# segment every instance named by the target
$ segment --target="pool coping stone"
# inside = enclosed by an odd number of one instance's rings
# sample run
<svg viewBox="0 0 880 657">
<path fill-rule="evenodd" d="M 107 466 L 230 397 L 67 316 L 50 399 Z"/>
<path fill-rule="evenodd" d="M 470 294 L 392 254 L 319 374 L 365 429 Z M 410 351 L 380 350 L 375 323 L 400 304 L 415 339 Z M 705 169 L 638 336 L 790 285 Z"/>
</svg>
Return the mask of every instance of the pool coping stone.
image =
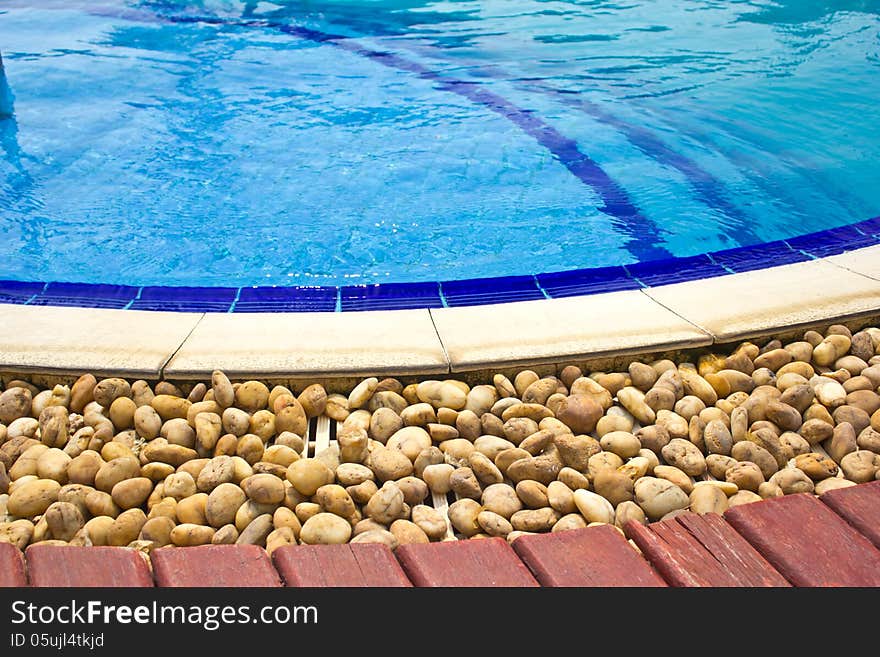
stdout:
<svg viewBox="0 0 880 657">
<path fill-rule="evenodd" d="M 78 375 L 87 372 L 151 379 L 202 380 L 219 368 L 235 379 L 335 379 L 371 376 L 440 376 L 497 368 L 547 365 L 702 347 L 830 323 L 880 317 L 880 244 L 824 258 L 646 288 L 487 305 L 399 310 L 332 312 L 237 313 L 221 312 L 187 313 L 0 303 L 0 373 Z"/>
</svg>

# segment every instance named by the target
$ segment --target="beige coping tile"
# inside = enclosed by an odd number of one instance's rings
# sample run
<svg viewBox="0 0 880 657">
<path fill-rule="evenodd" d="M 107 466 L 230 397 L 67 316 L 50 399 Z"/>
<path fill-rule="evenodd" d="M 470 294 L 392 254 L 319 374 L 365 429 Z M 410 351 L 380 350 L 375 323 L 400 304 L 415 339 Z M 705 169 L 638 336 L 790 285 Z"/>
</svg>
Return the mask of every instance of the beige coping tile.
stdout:
<svg viewBox="0 0 880 657">
<path fill-rule="evenodd" d="M 233 313 L 207 314 L 166 367 L 164 373 L 168 379 L 202 378 L 214 369 L 222 369 L 230 378 L 253 377 L 279 378 L 323 375 L 330 376 L 381 374 L 428 374 L 448 372 L 448 363 L 427 310 L 398 310 L 394 311 L 273 313 Z"/>
<path fill-rule="evenodd" d="M 880 282 L 852 272 L 822 260 L 813 261 L 645 289 L 644 293 L 693 323 L 710 332 L 720 342 L 771 333 L 777 330 L 875 314 L 880 308 Z"/>
<path fill-rule="evenodd" d="M 877 245 L 843 253 L 838 255 L 825 258 L 828 262 L 851 271 L 880 280 L 880 245 Z"/>
<path fill-rule="evenodd" d="M 561 299 L 529 301 L 492 305 L 437 309 L 430 310 L 439 334 L 448 354 L 453 371 L 466 371 L 486 366 L 527 365 L 619 354 L 637 353 L 644 350 L 703 346 L 711 343 L 711 337 L 637 291 L 622 291 L 610 293 Z"/>
<path fill-rule="evenodd" d="M 202 317 L 201 313 L 185 313 L 47 306 L 32 306 L 0 304 L 0 371 L 27 372 L 31 371 L 72 374 L 90 372 L 96 374 L 114 374 L 157 379 L 162 367 L 183 342 Z"/>
</svg>

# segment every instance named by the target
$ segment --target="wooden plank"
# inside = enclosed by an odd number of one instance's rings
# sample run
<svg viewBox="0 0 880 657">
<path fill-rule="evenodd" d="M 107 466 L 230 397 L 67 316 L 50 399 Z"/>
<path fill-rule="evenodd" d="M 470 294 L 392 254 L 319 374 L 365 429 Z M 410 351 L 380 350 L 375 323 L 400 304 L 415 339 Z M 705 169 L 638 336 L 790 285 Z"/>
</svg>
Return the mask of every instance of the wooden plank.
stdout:
<svg viewBox="0 0 880 657">
<path fill-rule="evenodd" d="M 147 561 L 139 551 L 126 547 L 37 545 L 27 547 L 25 554 L 30 585 L 36 587 L 122 587 L 129 588 L 153 586 L 153 579 Z"/>
<path fill-rule="evenodd" d="M 819 499 L 833 510 L 872 542 L 876 547 L 880 548 L 880 480 L 840 489 L 831 490 L 821 495 Z"/>
<path fill-rule="evenodd" d="M 721 587 L 788 587 L 789 583 L 744 539 L 717 514 L 700 515 L 692 513 L 685 513 L 665 521 L 653 523 L 647 526 L 631 521 L 625 526 L 626 533 L 639 547 L 644 555 L 667 582 L 676 587 L 696 587 L 700 586 Z"/>
<path fill-rule="evenodd" d="M 448 501 L 446 495 L 432 492 L 431 495 L 432 504 L 434 508 L 441 512 L 446 523 L 447 528 L 446 535 L 443 540 L 457 540 L 454 533 L 453 527 L 448 515 L 449 507 Z"/>
<path fill-rule="evenodd" d="M 314 448 L 313 455 L 318 454 L 330 445 L 330 418 L 325 416 L 321 416 L 310 421 L 310 434 L 313 433 Z M 313 424 L 315 427 L 315 431 L 311 432 Z"/>
<path fill-rule="evenodd" d="M 633 549 L 621 533 L 609 524 L 561 532 L 521 536 L 511 544 L 515 552 L 529 568 L 542 586 L 557 587 L 661 587 L 666 585 L 662 579 L 640 555 Z"/>
<path fill-rule="evenodd" d="M 724 518 L 743 536 L 789 581 L 796 586 L 844 586 L 853 587 L 880 586 L 880 551 L 866 538 L 812 494 L 802 493 L 762 501 L 727 509 Z"/>
<path fill-rule="evenodd" d="M 21 587 L 27 586 L 27 580 L 24 557 L 18 547 L 10 543 L 0 543 L 0 588 Z"/>
<path fill-rule="evenodd" d="M 311 455 L 314 456 L 314 451 L 310 449 L 311 421 L 307 425 L 306 432 L 304 436 L 302 436 L 303 440 L 303 448 L 301 454 L 302 458 L 307 458 Z"/>
<path fill-rule="evenodd" d="M 151 554 L 156 583 L 159 587 L 276 587 L 281 585 L 280 579 L 264 549 L 254 545 L 204 545 L 189 547 L 165 547 L 154 550 Z"/>
<path fill-rule="evenodd" d="M 409 578 L 417 587 L 537 587 L 538 583 L 505 540 L 500 538 L 489 538 L 455 541 L 445 541 L 426 544 L 410 544 L 397 547 L 395 555 Z"/>
<path fill-rule="evenodd" d="M 412 587 L 411 583 L 389 548 L 380 544 L 345 544 L 341 545 L 293 545 L 280 548 L 273 552 L 272 559 L 286 586 L 291 587 Z"/>
</svg>

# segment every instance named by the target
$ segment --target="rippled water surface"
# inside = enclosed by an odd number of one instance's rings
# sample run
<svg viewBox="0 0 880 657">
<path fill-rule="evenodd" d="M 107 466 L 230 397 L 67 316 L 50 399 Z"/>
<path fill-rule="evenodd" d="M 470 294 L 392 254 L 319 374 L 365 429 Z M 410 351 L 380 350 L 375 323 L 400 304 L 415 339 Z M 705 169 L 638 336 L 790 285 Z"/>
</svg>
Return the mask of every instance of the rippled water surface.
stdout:
<svg viewBox="0 0 880 657">
<path fill-rule="evenodd" d="M 161 285 L 334 284 L 440 280 L 537 273 L 686 255 L 794 236 L 880 215 L 880 0 L 725 0 L 539 1 L 535 0 L 284 2 L 99 0 L 87 3 L 52 0 L 0 0 L 0 215 L 0 278 Z"/>
</svg>

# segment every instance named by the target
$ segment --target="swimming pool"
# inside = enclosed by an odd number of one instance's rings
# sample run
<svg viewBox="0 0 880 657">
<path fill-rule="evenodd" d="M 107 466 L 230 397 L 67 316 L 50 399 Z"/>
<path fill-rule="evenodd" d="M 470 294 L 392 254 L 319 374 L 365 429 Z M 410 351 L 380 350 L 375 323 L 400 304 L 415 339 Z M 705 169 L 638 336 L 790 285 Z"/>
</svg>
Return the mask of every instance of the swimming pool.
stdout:
<svg viewBox="0 0 880 657">
<path fill-rule="evenodd" d="M 11 0 L 0 5 L 0 46 L 6 70 L 0 90 L 0 301 L 186 310 L 319 310 L 442 306 L 567 296 L 717 275 L 807 259 L 877 242 L 880 189 L 876 151 L 880 135 L 880 8 L 870 1 L 686 2 L 262 2 L 76 2 Z"/>
</svg>

